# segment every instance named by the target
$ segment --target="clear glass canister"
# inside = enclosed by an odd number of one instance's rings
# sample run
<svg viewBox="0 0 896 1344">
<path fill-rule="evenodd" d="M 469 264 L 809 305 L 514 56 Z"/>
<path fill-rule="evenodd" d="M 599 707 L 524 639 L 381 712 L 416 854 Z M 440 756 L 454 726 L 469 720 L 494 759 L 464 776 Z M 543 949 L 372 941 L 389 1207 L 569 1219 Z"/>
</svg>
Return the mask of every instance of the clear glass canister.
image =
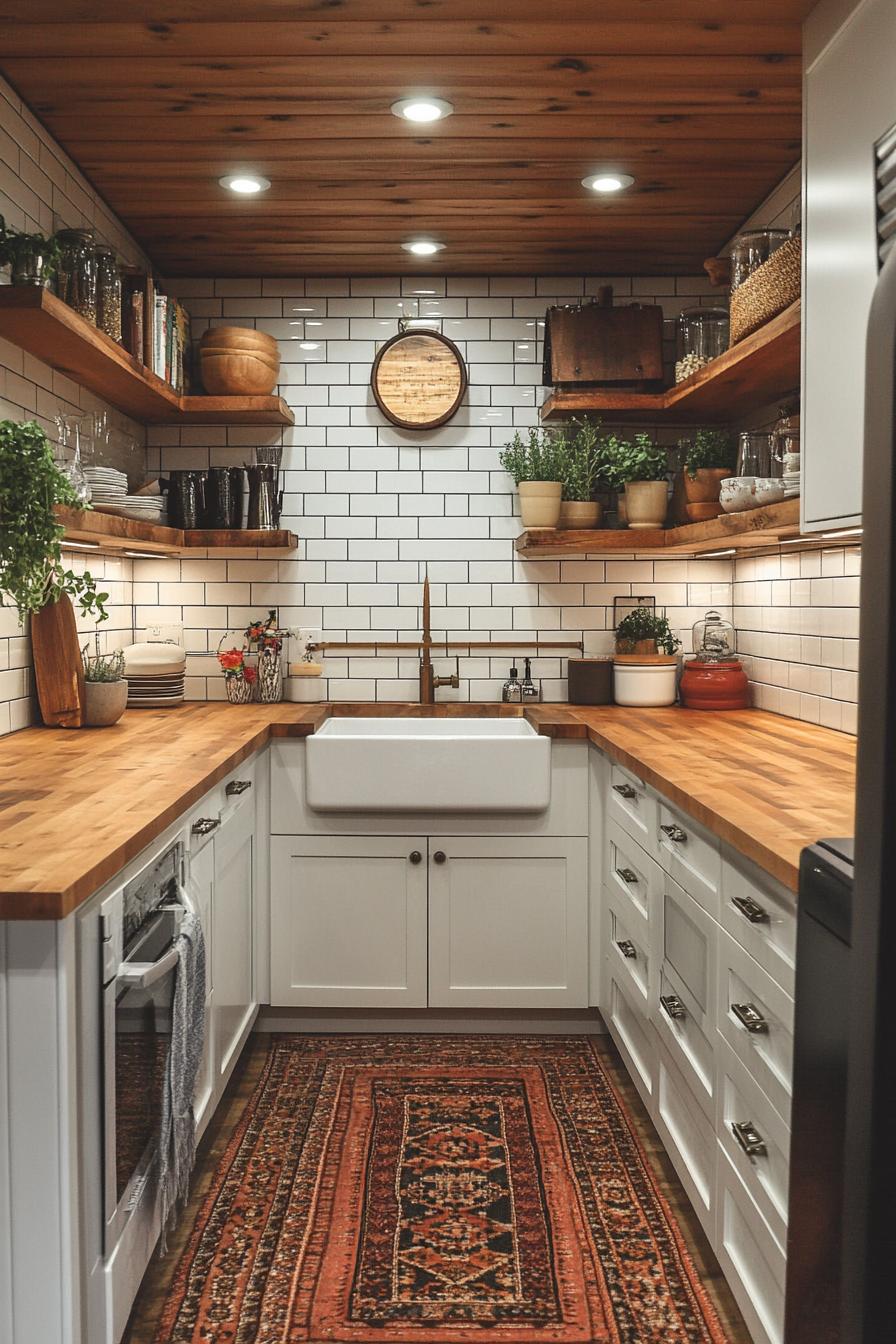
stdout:
<svg viewBox="0 0 896 1344">
<path fill-rule="evenodd" d="M 82 316 L 96 325 L 97 307 L 97 258 L 93 232 L 86 229 L 66 229 L 58 232 L 56 237 L 60 247 L 60 255 L 57 274 L 57 291 L 60 298 Z"/>
<path fill-rule="evenodd" d="M 121 317 L 122 295 L 122 286 L 121 275 L 113 249 L 102 246 L 96 248 L 97 270 L 97 290 L 96 321 L 98 328 L 120 343 L 122 335 Z"/>
<path fill-rule="evenodd" d="M 731 622 L 722 617 L 718 611 L 712 609 L 706 612 L 705 617 L 694 624 L 692 636 L 694 653 L 699 660 L 705 662 L 717 662 L 729 660 L 735 656 L 735 631 Z"/>
<path fill-rule="evenodd" d="M 683 309 L 677 321 L 677 356 L 675 368 L 675 382 L 681 382 L 728 349 L 729 341 L 729 315 L 727 309 L 716 307 Z"/>
<path fill-rule="evenodd" d="M 735 240 L 731 248 L 732 271 L 731 280 L 731 289 L 732 293 L 770 257 L 790 236 L 790 231 L 786 229 L 765 229 L 742 232 Z"/>
</svg>

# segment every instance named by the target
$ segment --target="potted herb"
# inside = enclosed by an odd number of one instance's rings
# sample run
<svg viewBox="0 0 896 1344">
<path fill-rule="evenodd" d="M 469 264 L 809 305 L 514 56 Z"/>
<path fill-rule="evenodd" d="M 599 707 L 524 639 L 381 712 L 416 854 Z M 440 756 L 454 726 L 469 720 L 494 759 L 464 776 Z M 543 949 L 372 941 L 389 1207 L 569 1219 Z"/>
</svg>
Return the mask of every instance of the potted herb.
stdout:
<svg viewBox="0 0 896 1344">
<path fill-rule="evenodd" d="M 503 449 L 499 458 L 501 465 L 513 477 L 518 489 L 522 524 L 525 529 L 556 528 L 559 518 L 562 493 L 561 472 L 565 438 L 562 431 L 531 428 L 525 442 L 518 431 L 512 442 Z"/>
<path fill-rule="evenodd" d="M 124 655 L 120 650 L 106 655 L 99 653 L 97 636 L 97 650 L 93 655 L 89 655 L 87 644 L 82 650 L 85 686 L 84 727 L 112 726 L 119 721 L 127 705 L 128 693 L 128 683 L 124 675 Z"/>
<path fill-rule="evenodd" d="M 0 214 L 0 267 L 10 265 L 12 285 L 30 285 L 42 287 L 47 285 L 58 263 L 59 247 L 55 238 L 47 238 L 39 232 L 30 233 L 7 229 L 4 218 Z"/>
<path fill-rule="evenodd" d="M 561 446 L 561 469 L 562 499 L 558 526 L 565 529 L 592 529 L 599 526 L 601 519 L 601 504 L 593 498 L 603 477 L 604 458 L 598 423 L 572 421 L 572 431 L 564 436 Z"/>
<path fill-rule="evenodd" d="M 635 435 L 633 440 L 620 439 L 614 435 L 605 440 L 606 474 L 609 483 L 618 489 L 625 487 L 625 507 L 628 526 L 636 530 L 662 527 L 665 522 L 668 503 L 668 458 L 666 448 L 655 443 L 647 433 L 642 432 Z"/>
<path fill-rule="evenodd" d="M 737 452 L 736 439 L 728 431 L 709 428 L 699 428 L 691 440 L 683 440 L 679 446 L 683 454 L 681 485 L 689 521 L 695 522 L 717 517 L 722 511 L 719 501 L 721 482 L 734 474 Z"/>
<path fill-rule="evenodd" d="M 677 654 L 682 642 L 674 635 L 666 617 L 649 607 L 637 607 L 626 615 L 616 628 L 616 654 L 614 658 L 614 699 L 617 704 L 635 707 L 658 707 L 672 705 L 676 700 L 678 664 Z"/>
<path fill-rule="evenodd" d="M 72 598 L 76 600 L 83 615 L 105 621 L 107 593 L 99 592 L 90 572 L 76 573 L 63 565 L 61 546 L 64 529 L 54 516 L 54 505 L 80 507 L 71 483 L 55 464 L 50 444 L 38 423 L 1 421 L 0 432 L 0 602 L 14 605 L 23 624 L 30 620 L 35 677 L 43 721 L 61 726 L 79 727 L 82 719 L 83 673 Z"/>
</svg>

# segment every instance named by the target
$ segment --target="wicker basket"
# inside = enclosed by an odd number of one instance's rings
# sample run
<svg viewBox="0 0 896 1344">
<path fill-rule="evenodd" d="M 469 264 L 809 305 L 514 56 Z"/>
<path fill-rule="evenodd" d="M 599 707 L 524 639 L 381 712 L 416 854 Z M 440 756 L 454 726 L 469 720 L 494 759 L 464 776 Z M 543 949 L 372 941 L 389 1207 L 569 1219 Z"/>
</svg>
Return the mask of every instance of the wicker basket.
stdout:
<svg viewBox="0 0 896 1344">
<path fill-rule="evenodd" d="M 801 242 L 799 235 L 794 235 L 785 242 L 732 293 L 730 303 L 730 342 L 732 346 L 762 326 L 800 298 Z"/>
</svg>

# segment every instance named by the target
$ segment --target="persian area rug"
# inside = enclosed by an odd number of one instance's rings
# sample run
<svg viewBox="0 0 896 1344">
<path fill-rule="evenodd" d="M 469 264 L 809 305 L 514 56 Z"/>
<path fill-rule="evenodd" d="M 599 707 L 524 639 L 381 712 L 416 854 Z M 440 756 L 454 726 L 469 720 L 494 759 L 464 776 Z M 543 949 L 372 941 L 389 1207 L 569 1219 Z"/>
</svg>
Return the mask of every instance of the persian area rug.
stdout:
<svg viewBox="0 0 896 1344">
<path fill-rule="evenodd" d="M 274 1037 L 259 1084 L 221 1162 L 173 1278 L 157 1335 L 158 1344 L 298 1344 L 327 1341 L 393 1344 L 539 1344 L 725 1344 L 726 1337 L 612 1083 L 587 1037 L 375 1036 Z"/>
</svg>

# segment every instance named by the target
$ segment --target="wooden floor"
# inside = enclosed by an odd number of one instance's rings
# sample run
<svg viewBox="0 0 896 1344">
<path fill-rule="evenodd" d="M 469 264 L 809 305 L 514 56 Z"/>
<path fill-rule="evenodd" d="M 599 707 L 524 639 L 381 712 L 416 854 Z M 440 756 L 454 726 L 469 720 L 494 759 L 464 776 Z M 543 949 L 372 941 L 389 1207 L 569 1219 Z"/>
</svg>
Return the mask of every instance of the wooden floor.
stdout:
<svg viewBox="0 0 896 1344">
<path fill-rule="evenodd" d="M 258 1081 L 267 1052 L 269 1036 L 259 1033 L 252 1037 L 201 1144 L 192 1183 L 190 1200 L 169 1240 L 169 1251 L 164 1260 L 156 1257 L 150 1265 L 134 1307 L 122 1344 L 156 1344 L 156 1328 L 173 1273 L 213 1174 L 237 1122 Z M 753 1344 L 713 1253 L 639 1097 L 608 1035 L 596 1038 L 606 1064 L 635 1121 L 638 1134 L 652 1162 L 661 1187 L 681 1226 L 695 1263 L 727 1331 L 729 1344 Z"/>
</svg>

